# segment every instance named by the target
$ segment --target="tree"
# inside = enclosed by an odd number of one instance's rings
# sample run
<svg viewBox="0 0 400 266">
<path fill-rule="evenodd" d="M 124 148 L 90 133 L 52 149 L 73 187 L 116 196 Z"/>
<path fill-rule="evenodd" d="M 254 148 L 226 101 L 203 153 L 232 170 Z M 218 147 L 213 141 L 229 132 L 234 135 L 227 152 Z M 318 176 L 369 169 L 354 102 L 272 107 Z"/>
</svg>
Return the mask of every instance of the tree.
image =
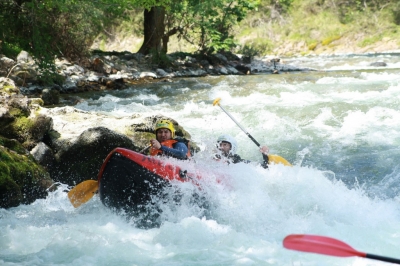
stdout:
<svg viewBox="0 0 400 266">
<path fill-rule="evenodd" d="M 151 52 L 151 50 L 160 51 L 162 50 L 161 42 L 164 35 L 165 27 L 164 21 L 165 17 L 165 7 L 158 6 L 158 7 L 152 6 L 150 10 L 146 9 L 144 11 L 144 40 L 142 45 L 140 49 L 139 48 L 139 53 L 147 54 Z"/>
<path fill-rule="evenodd" d="M 0 38 L 2 41 L 1 51 L 9 56 L 16 56 L 20 50 L 28 51 L 34 58 L 37 62 L 41 70 L 39 79 L 47 83 L 53 83 L 58 77 L 54 62 L 55 57 L 63 57 L 73 61 L 78 61 L 86 57 L 90 46 L 95 38 L 102 29 L 103 25 L 112 19 L 122 14 L 116 5 L 112 5 L 112 1 L 107 2 L 110 5 L 99 5 L 97 1 L 89 0 L 83 0 L 79 1 L 71 0 L 66 1 L 54 0 L 0 0 Z"/>
<path fill-rule="evenodd" d="M 188 42 L 198 47 L 198 51 L 202 53 L 211 53 L 215 51 L 225 50 L 230 50 L 234 45 L 232 33 L 232 27 L 237 23 L 244 19 L 248 11 L 255 9 L 259 3 L 260 0 L 185 0 L 183 1 L 172 1 L 170 8 L 167 10 L 164 24 L 166 28 L 164 32 L 163 41 L 163 51 L 167 52 L 167 46 L 169 37 L 175 34 L 184 39 Z"/>
</svg>

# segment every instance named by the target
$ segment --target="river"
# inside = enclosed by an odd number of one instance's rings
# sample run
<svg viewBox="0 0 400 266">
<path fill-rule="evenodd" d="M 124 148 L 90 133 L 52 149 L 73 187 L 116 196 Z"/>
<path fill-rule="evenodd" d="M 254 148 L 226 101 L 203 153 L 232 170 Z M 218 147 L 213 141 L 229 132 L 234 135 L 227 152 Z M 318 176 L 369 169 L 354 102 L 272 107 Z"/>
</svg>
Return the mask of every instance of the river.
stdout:
<svg viewBox="0 0 400 266">
<path fill-rule="evenodd" d="M 6 210 L 0 208 L 0 265 L 255 265 L 388 265 L 387 263 L 356 257 L 342 258 L 288 250 L 282 247 L 282 239 L 289 234 L 311 234 L 332 237 L 343 241 L 361 251 L 400 259 L 400 54 L 376 54 L 287 58 L 282 58 L 285 63 L 320 70 L 312 72 L 190 78 L 175 79 L 171 82 L 146 84 L 119 91 L 100 92 L 81 95 L 82 99 L 74 108 L 117 118 L 128 118 L 138 113 L 145 115 L 163 114 L 174 119 L 188 131 L 202 150 L 193 157 L 206 171 L 211 171 L 203 161 L 207 162 L 217 137 L 222 134 L 231 134 L 239 143 L 238 154 L 254 163 L 219 167 L 230 179 L 230 188 L 214 187 L 209 199 L 214 206 L 209 216 L 200 216 L 197 209 L 185 203 L 172 212 L 166 213 L 161 227 L 146 230 L 136 227 L 134 222 L 112 212 L 103 206 L 97 196 L 76 210 L 69 203 L 64 185 L 44 199 Z M 260 166 L 261 156 L 256 145 L 220 108 L 212 104 L 215 98 L 221 98 L 221 105 L 260 143 L 269 146 L 271 152 L 287 159 L 294 166 L 272 165 L 267 171 Z M 386 67 L 371 67 L 372 62 L 386 62 Z"/>
</svg>

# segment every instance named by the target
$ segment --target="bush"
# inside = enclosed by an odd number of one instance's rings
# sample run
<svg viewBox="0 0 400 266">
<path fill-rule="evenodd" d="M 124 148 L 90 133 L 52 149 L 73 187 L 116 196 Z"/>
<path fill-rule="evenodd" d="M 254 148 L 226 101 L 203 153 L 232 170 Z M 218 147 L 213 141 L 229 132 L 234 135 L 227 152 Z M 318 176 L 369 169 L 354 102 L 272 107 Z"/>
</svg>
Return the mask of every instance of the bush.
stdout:
<svg viewBox="0 0 400 266">
<path fill-rule="evenodd" d="M 393 6 L 395 7 L 392 10 L 393 18 L 394 22 L 396 25 L 400 25 L 400 2 Z"/>
<path fill-rule="evenodd" d="M 167 68 L 171 66 L 173 64 L 167 55 L 167 54 L 161 51 L 157 51 L 156 49 L 151 49 L 150 51 L 151 59 L 151 63 L 156 65 L 161 68 Z"/>
<path fill-rule="evenodd" d="M 257 38 L 249 42 L 248 42 L 242 46 L 238 49 L 238 53 L 242 54 L 251 58 L 253 58 L 257 56 L 261 56 L 266 54 L 272 50 L 272 46 L 271 42 L 267 39 L 263 38 Z"/>
<path fill-rule="evenodd" d="M 342 37 L 337 35 L 335 36 L 331 36 L 327 38 L 323 39 L 321 43 L 325 46 L 328 45 L 334 41 L 338 40 Z"/>
<path fill-rule="evenodd" d="M 0 43 L 0 53 L 1 53 L 10 58 L 11 58 L 15 59 L 21 51 L 22 49 L 16 45 L 5 42 L 4 43 Z"/>
</svg>

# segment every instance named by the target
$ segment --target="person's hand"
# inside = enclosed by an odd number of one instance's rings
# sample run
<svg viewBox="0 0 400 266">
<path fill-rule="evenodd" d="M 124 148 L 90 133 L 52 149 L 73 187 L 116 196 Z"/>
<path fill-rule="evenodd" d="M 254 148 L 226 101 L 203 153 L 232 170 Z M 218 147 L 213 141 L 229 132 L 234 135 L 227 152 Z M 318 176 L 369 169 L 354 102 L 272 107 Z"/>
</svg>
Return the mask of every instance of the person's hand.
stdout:
<svg viewBox="0 0 400 266">
<path fill-rule="evenodd" d="M 161 148 L 161 144 L 155 139 L 151 139 L 150 142 L 152 146 L 152 150 L 153 149 L 157 150 Z"/>
<path fill-rule="evenodd" d="M 260 152 L 266 155 L 269 153 L 269 148 L 267 146 L 263 146 L 261 147 L 260 148 Z"/>
<path fill-rule="evenodd" d="M 221 155 L 217 153 L 215 155 L 214 153 L 213 159 L 218 161 L 221 160 Z"/>
</svg>

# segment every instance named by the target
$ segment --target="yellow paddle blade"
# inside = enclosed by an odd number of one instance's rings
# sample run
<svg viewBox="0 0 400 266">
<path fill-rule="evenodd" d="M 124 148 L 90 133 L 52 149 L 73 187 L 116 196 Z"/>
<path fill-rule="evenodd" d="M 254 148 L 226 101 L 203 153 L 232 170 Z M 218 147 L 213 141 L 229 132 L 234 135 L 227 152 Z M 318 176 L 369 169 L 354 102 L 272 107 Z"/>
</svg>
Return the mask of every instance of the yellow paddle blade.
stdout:
<svg viewBox="0 0 400 266">
<path fill-rule="evenodd" d="M 219 105 L 219 103 L 221 99 L 222 98 L 216 98 L 213 102 L 213 106 L 218 105 Z"/>
<path fill-rule="evenodd" d="M 76 208 L 90 200 L 97 191 L 98 189 L 98 181 L 92 180 L 87 180 L 82 182 L 81 182 L 68 192 L 68 197 L 73 206 Z"/>
<path fill-rule="evenodd" d="M 274 155 L 270 154 L 268 155 L 269 161 L 269 163 L 282 164 L 286 166 L 292 166 L 287 160 L 282 157 L 278 155 Z"/>
</svg>

